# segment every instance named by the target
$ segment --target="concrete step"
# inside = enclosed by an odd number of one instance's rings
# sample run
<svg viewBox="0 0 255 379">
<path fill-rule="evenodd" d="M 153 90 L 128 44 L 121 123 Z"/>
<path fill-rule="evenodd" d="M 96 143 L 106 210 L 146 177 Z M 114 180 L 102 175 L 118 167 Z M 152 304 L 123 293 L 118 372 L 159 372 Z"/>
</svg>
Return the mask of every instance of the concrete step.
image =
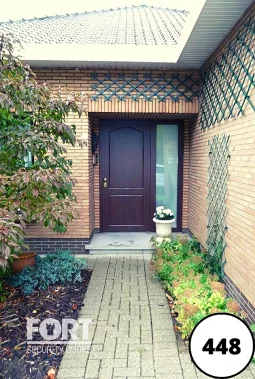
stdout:
<svg viewBox="0 0 255 379">
<path fill-rule="evenodd" d="M 89 244 L 85 246 L 86 252 L 89 252 L 89 254 L 126 254 L 147 254 L 151 253 L 155 250 L 150 241 L 152 236 L 155 236 L 155 233 L 145 232 L 138 233 L 132 232 L 128 232 L 124 233 L 100 233 L 94 234 L 92 240 Z"/>
</svg>

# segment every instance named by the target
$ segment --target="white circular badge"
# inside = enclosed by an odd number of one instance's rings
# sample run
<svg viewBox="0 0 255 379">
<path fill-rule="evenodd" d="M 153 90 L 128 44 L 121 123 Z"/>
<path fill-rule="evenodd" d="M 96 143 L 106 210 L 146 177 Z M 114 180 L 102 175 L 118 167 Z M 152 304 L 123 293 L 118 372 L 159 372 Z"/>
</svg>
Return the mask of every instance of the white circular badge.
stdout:
<svg viewBox="0 0 255 379">
<path fill-rule="evenodd" d="M 198 369 L 205 374 L 214 378 L 230 378 L 244 371 L 251 361 L 253 357 L 255 346 L 253 335 L 247 324 L 242 320 L 236 316 L 226 313 L 217 313 L 206 317 L 199 322 L 193 330 L 190 339 L 189 349 L 192 360 Z"/>
</svg>

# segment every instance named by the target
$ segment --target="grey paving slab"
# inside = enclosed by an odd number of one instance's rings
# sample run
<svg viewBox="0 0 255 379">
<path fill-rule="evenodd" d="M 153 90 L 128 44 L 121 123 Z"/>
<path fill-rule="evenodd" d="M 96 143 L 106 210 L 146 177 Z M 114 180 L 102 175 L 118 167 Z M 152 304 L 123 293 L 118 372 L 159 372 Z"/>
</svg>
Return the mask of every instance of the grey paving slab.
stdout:
<svg viewBox="0 0 255 379">
<path fill-rule="evenodd" d="M 86 367 L 82 368 L 61 368 L 61 366 L 58 372 L 57 377 L 59 379 L 70 379 L 68 378 L 82 379 L 84 378 L 85 368 Z"/>
<path fill-rule="evenodd" d="M 66 352 L 62 360 L 57 379 L 139 379 L 198 379 L 206 377 L 195 368 L 190 359 L 188 349 L 183 345 L 181 350 L 177 344 L 173 325 L 165 295 L 160 283 L 154 278 L 150 266 L 151 254 L 131 254 L 97 255 L 87 256 L 88 267 L 92 268 L 93 272 L 80 314 L 80 318 L 89 318 L 93 320 L 89 328 L 89 338 L 92 345 L 85 351 L 75 353 L 74 349 Z M 242 379 L 255 379 L 255 364 L 236 377 Z"/>
</svg>

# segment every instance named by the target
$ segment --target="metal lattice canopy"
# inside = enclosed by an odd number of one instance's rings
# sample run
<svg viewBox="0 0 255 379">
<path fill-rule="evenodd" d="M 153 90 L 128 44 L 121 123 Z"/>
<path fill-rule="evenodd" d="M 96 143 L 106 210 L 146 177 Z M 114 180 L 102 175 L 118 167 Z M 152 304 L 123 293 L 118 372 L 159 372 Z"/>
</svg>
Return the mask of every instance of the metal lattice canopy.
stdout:
<svg viewBox="0 0 255 379">
<path fill-rule="evenodd" d="M 148 101 L 152 101 L 155 97 L 159 102 L 164 102 L 169 98 L 176 102 L 180 100 L 184 100 L 188 102 L 192 102 L 199 97 L 199 80 L 194 79 L 192 75 L 186 75 L 172 74 L 167 76 L 163 74 L 155 76 L 148 74 L 141 75 L 137 74 L 128 74 L 120 73 L 113 76 L 109 74 L 101 76 L 95 73 L 91 73 L 91 78 L 94 82 L 90 88 L 97 93 L 90 98 L 96 102 L 101 95 L 106 101 L 110 101 L 114 98 L 116 98 L 120 101 L 125 101 L 127 97 L 131 98 L 132 100 L 137 101 L 142 98 Z"/>
<path fill-rule="evenodd" d="M 226 215 L 227 211 L 226 204 L 227 189 L 228 167 L 228 162 L 230 157 L 229 150 L 229 140 L 230 136 L 225 134 L 221 136 L 216 135 L 209 142 L 209 161 L 210 159 L 208 174 L 209 174 L 208 185 L 208 191 L 207 202 L 208 206 L 207 213 L 208 220 L 207 259 L 210 266 L 215 268 L 216 273 L 223 277 L 224 253 L 226 244 L 225 241 L 225 234 L 227 229 L 226 222 Z"/>
<path fill-rule="evenodd" d="M 254 52 L 255 38 L 255 11 L 249 18 L 241 27 L 234 38 L 227 46 L 223 54 L 219 57 L 201 73 L 202 80 L 202 84 L 200 108 L 201 113 L 200 124 L 201 128 L 205 129 L 218 122 L 244 114 L 245 108 L 248 102 L 255 112 L 255 105 L 250 98 L 251 92 L 255 85 L 254 68 L 255 56 Z"/>
</svg>

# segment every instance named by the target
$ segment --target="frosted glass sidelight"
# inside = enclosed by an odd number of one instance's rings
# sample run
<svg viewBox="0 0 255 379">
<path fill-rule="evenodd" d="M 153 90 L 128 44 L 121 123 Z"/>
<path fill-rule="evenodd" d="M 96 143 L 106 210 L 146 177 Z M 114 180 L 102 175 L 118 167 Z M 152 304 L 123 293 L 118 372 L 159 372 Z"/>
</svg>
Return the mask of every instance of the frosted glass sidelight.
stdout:
<svg viewBox="0 0 255 379">
<path fill-rule="evenodd" d="M 162 205 L 166 208 L 170 208 L 173 212 L 175 216 L 176 222 L 172 224 L 172 227 L 176 227 L 177 219 L 177 199 L 178 177 L 178 125 L 157 125 L 156 165 L 156 206 Z"/>
</svg>

